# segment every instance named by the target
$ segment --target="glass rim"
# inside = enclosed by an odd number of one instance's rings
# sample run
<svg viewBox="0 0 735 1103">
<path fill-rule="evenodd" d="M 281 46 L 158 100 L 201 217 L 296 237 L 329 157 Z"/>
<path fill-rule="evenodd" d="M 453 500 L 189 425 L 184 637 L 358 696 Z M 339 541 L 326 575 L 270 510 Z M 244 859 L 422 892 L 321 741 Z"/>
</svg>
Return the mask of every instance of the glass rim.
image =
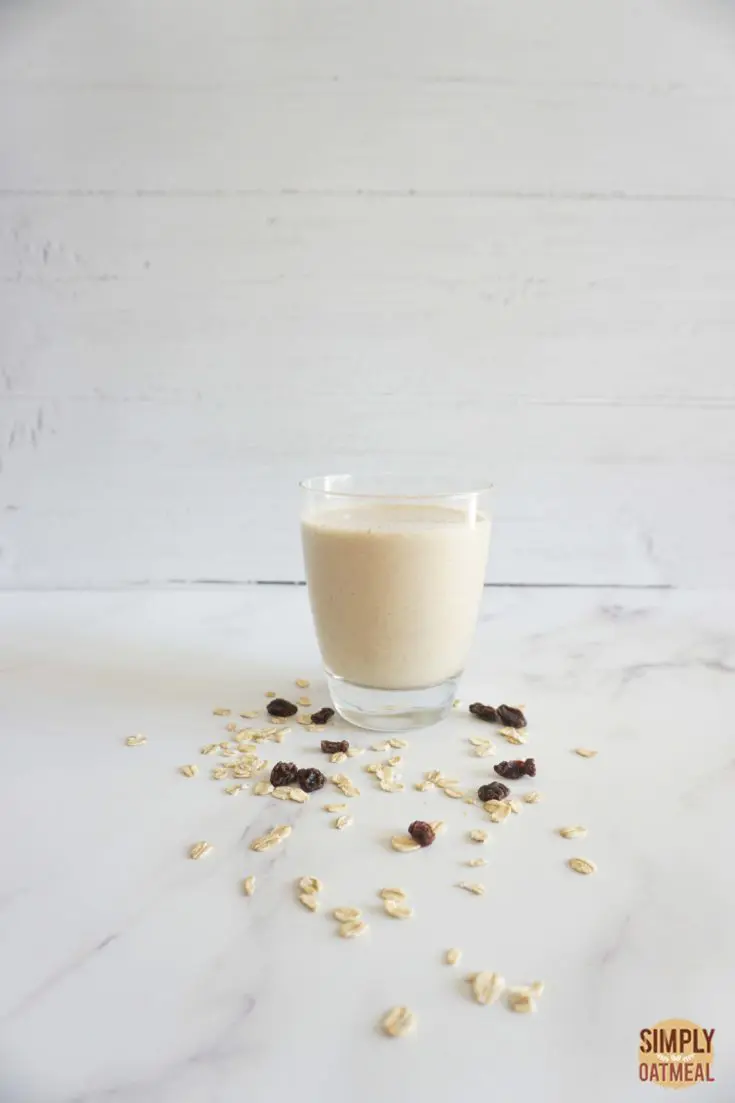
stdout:
<svg viewBox="0 0 735 1103">
<path fill-rule="evenodd" d="M 368 475 L 340 473 L 309 477 L 299 480 L 298 486 L 305 491 L 333 497 L 364 499 L 385 499 L 406 498 L 414 500 L 428 500 L 466 498 L 489 493 L 495 488 L 490 482 L 465 489 L 442 490 L 414 493 L 407 489 L 400 489 L 400 481 L 409 484 L 413 481 L 429 481 L 431 476 L 417 473 L 403 474 L 392 472 L 375 472 Z M 344 489 L 330 488 L 326 485 L 333 480 L 355 481 L 362 480 L 396 480 L 396 489 L 355 490 L 348 487 Z"/>
</svg>

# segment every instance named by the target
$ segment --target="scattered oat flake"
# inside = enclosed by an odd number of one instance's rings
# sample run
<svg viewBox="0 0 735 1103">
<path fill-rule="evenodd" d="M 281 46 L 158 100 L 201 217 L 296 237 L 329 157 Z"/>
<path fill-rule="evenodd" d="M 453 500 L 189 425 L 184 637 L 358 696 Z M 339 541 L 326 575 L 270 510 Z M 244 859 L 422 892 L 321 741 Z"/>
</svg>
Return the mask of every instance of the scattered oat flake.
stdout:
<svg viewBox="0 0 735 1103">
<path fill-rule="evenodd" d="M 515 745 L 525 744 L 527 742 L 527 738 L 524 734 L 513 728 L 500 728 L 499 732 L 506 740 L 508 742 Z"/>
<path fill-rule="evenodd" d="M 396 755 L 387 759 L 387 764 L 392 767 L 395 767 L 402 764 L 402 759 L 400 755 Z"/>
<path fill-rule="evenodd" d="M 252 896 L 254 892 L 255 888 L 255 876 L 251 875 L 244 879 L 242 887 L 243 887 L 243 891 L 246 896 Z"/>
<path fill-rule="evenodd" d="M 535 998 L 539 997 L 543 994 L 545 987 L 544 981 L 534 981 L 528 988 L 529 993 Z"/>
<path fill-rule="evenodd" d="M 311 726 L 310 716 L 306 715 L 299 715 L 296 719 L 298 724 L 305 726 Z"/>
<path fill-rule="evenodd" d="M 315 912 L 318 908 L 319 904 L 317 896 L 312 893 L 301 893 L 298 897 L 299 902 L 308 910 Z"/>
<path fill-rule="evenodd" d="M 383 752 L 389 749 L 389 742 L 382 742 L 384 743 L 374 744 L 371 746 L 371 750 L 378 752 Z"/>
<path fill-rule="evenodd" d="M 289 793 L 289 800 L 299 803 L 306 803 L 309 799 L 309 794 L 297 787 L 291 787 Z"/>
<path fill-rule="evenodd" d="M 346 761 L 347 757 L 347 754 L 343 752 L 334 752 L 330 757 L 330 762 L 335 763 L 340 763 Z"/>
<path fill-rule="evenodd" d="M 571 839 L 583 837 L 587 836 L 587 829 L 581 825 L 573 825 L 560 828 L 559 831 L 560 836 L 566 839 Z"/>
<path fill-rule="evenodd" d="M 257 717 L 259 714 L 259 710 L 251 710 L 249 711 L 241 712 L 240 715 L 243 718 L 251 719 Z"/>
<path fill-rule="evenodd" d="M 446 786 L 448 787 L 444 787 L 444 791 L 445 795 L 453 799 L 461 799 L 465 796 L 463 792 L 450 786 Z"/>
<path fill-rule="evenodd" d="M 187 764 L 179 767 L 179 772 L 184 776 L 188 778 L 192 778 L 198 774 L 198 766 L 191 764 Z"/>
<path fill-rule="evenodd" d="M 446 778 L 441 774 L 434 780 L 437 787 L 444 789 L 455 786 L 459 784 L 459 779 L 454 779 Z"/>
<path fill-rule="evenodd" d="M 272 789 L 271 795 L 276 798 L 282 800 L 291 800 L 291 788 L 288 786 L 278 786 Z"/>
<path fill-rule="evenodd" d="M 385 779 L 380 781 L 380 787 L 382 791 L 393 793 L 405 791 L 405 786 L 402 782 Z"/>
<path fill-rule="evenodd" d="M 351 797 L 360 796 L 360 790 L 354 784 L 349 777 L 343 774 L 336 774 L 330 779 L 335 786 L 342 792 L 344 796 Z"/>
<path fill-rule="evenodd" d="M 491 800 L 485 802 L 483 806 L 488 813 L 492 822 L 497 823 L 503 822 L 511 813 L 510 805 L 505 801 Z"/>
<path fill-rule="evenodd" d="M 410 835 L 396 835 L 391 838 L 391 845 L 396 851 L 403 852 L 409 852 L 421 849 L 420 844 L 413 839 Z"/>
<path fill-rule="evenodd" d="M 525 988 L 514 988 L 508 990 L 508 1006 L 513 1012 L 520 1013 L 534 1013 L 536 1010 L 536 1004 L 529 990 Z"/>
<path fill-rule="evenodd" d="M 413 909 L 407 905 L 398 900 L 388 898 L 384 900 L 384 910 L 390 917 L 398 919 L 407 919 L 413 917 Z"/>
<path fill-rule="evenodd" d="M 326 804 L 322 806 L 324 810 L 329 813 L 335 813 L 343 810 L 347 808 L 347 805 L 343 803 L 339 803 L 335 804 Z"/>
<path fill-rule="evenodd" d="M 347 756 L 351 758 L 360 756 L 365 753 L 364 748 L 350 747 L 347 752 Z"/>
<path fill-rule="evenodd" d="M 305 688 L 309 687 L 310 683 L 309 679 L 303 678 L 297 678 L 295 681 L 295 685 L 300 688 Z"/>
<path fill-rule="evenodd" d="M 574 871 L 580 874 L 587 875 L 596 873 L 597 867 L 593 861 L 581 858 L 571 858 L 568 862 L 569 867 Z"/>
<path fill-rule="evenodd" d="M 473 993 L 477 1002 L 484 1005 L 495 1003 L 502 993 L 505 987 L 505 979 L 500 975 L 493 972 L 486 971 L 475 974 L 472 983 Z"/>
<path fill-rule="evenodd" d="M 487 863 L 484 858 L 475 858 L 467 861 L 466 865 L 469 867 L 478 867 L 485 866 Z"/>
<path fill-rule="evenodd" d="M 430 791 L 435 789 L 434 783 L 430 781 L 425 780 L 415 784 L 415 788 L 417 791 L 424 792 Z"/>
<path fill-rule="evenodd" d="M 384 1017 L 381 1024 L 383 1032 L 390 1037 L 403 1037 L 412 1031 L 415 1027 L 415 1018 L 413 1014 L 407 1007 L 401 1006 L 397 1006 L 390 1010 Z"/>
<path fill-rule="evenodd" d="M 407 741 L 397 738 L 391 738 L 388 742 L 389 746 L 395 749 L 400 749 L 407 748 L 409 745 Z"/>
<path fill-rule="evenodd" d="M 215 753 L 219 749 L 218 744 L 207 744 L 202 747 L 200 751 L 201 755 L 207 755 Z"/>
<path fill-rule="evenodd" d="M 478 883 L 471 883 L 462 881 L 457 886 L 476 895 L 484 895 L 485 891 L 485 886 Z"/>
<path fill-rule="evenodd" d="M 251 849 L 257 852 L 261 852 L 267 850 L 281 842 L 291 834 L 291 827 L 288 825 L 280 825 L 269 832 L 265 835 L 255 839 L 251 845 Z"/>
<path fill-rule="evenodd" d="M 305 696 L 301 696 L 303 697 L 299 697 L 297 702 L 300 706 L 305 707 L 309 707 L 312 703 L 310 699 Z"/>
<path fill-rule="evenodd" d="M 486 746 L 490 744 L 490 740 L 488 739 L 476 736 L 469 736 L 469 743 L 475 747 L 482 747 Z"/>
<path fill-rule="evenodd" d="M 339 907 L 334 909 L 332 914 L 337 921 L 343 923 L 361 919 L 361 912 L 359 909 L 352 907 Z"/>
<path fill-rule="evenodd" d="M 307 894 L 312 894 L 320 892 L 323 890 L 323 884 L 319 878 L 312 876 L 304 876 L 299 879 L 298 886 L 301 892 Z"/>
<path fill-rule="evenodd" d="M 541 794 L 536 790 L 525 793 L 522 798 L 525 803 L 534 804 L 540 802 L 541 798 Z"/>
<path fill-rule="evenodd" d="M 277 696 L 276 695 L 275 691 L 270 690 L 265 692 L 265 697 L 270 698 L 274 698 Z"/>
<path fill-rule="evenodd" d="M 599 754 L 597 750 L 586 748 L 575 748 L 575 753 L 579 756 L 586 758 L 592 758 Z"/>
<path fill-rule="evenodd" d="M 481 829 L 473 829 L 469 832 L 469 836 L 471 840 L 478 843 L 483 843 L 487 841 L 488 836 L 487 832 Z"/>
<path fill-rule="evenodd" d="M 225 767 L 218 767 L 213 769 L 211 773 L 211 778 L 214 780 L 220 780 L 228 776 L 228 769 Z"/>
<path fill-rule="evenodd" d="M 237 724 L 234 722 L 230 722 L 225 726 L 225 730 L 229 732 L 237 732 Z"/>
<path fill-rule="evenodd" d="M 446 825 L 444 821 L 431 821 L 430 825 L 436 836 L 445 830 Z"/>
<path fill-rule="evenodd" d="M 520 814 L 521 810 L 520 806 L 518 802 L 512 799 L 508 799 L 507 802 L 513 814 Z"/>
<path fill-rule="evenodd" d="M 338 817 L 334 822 L 334 825 L 337 830 L 342 830 L 352 825 L 353 821 L 353 817 L 347 815 L 343 815 Z"/>
<path fill-rule="evenodd" d="M 131 747 L 140 746 L 147 743 L 147 736 L 140 734 L 130 736 L 125 739 L 125 744 Z"/>
<path fill-rule="evenodd" d="M 228 795 L 238 795 L 242 791 L 244 787 L 240 784 L 236 784 L 231 786 L 225 787 L 224 792 Z"/>
<path fill-rule="evenodd" d="M 204 841 L 200 841 L 191 846 L 189 853 L 189 857 L 194 860 L 197 860 L 208 855 L 213 849 L 212 845 Z"/>
<path fill-rule="evenodd" d="M 400 900 L 405 899 L 407 894 L 403 889 L 395 887 L 388 887 L 380 889 L 379 896 L 384 899 L 395 899 Z"/>
<path fill-rule="evenodd" d="M 476 756 L 482 758 L 497 754 L 496 753 L 496 748 L 491 744 L 484 745 L 486 746 L 476 748 L 475 753 Z"/>
<path fill-rule="evenodd" d="M 461 950 L 457 948 L 450 948 L 446 953 L 446 964 L 453 966 L 459 963 L 461 956 Z"/>
<path fill-rule="evenodd" d="M 339 930 L 340 936 L 344 938 L 352 938 L 357 937 L 363 934 L 368 930 L 367 925 L 361 920 L 350 920 L 341 924 Z"/>
<path fill-rule="evenodd" d="M 217 707 L 213 709 L 213 715 L 218 716 L 227 716 L 231 715 L 231 708 Z"/>
</svg>

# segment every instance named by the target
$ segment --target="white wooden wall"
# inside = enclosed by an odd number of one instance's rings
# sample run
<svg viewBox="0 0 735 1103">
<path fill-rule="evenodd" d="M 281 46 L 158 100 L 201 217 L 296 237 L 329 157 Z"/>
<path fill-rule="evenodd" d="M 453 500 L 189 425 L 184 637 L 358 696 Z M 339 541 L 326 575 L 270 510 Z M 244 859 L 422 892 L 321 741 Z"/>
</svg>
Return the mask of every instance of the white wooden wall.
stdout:
<svg viewBox="0 0 735 1103">
<path fill-rule="evenodd" d="M 724 584 L 735 576 L 735 14 L 706 0 L 161 0 L 6 0 L 0 17 L 0 587 L 72 587 L 295 579 L 302 575 L 295 520 L 297 477 L 331 470 L 440 469 L 490 477 L 499 487 L 491 580 L 517 583 Z"/>
</svg>

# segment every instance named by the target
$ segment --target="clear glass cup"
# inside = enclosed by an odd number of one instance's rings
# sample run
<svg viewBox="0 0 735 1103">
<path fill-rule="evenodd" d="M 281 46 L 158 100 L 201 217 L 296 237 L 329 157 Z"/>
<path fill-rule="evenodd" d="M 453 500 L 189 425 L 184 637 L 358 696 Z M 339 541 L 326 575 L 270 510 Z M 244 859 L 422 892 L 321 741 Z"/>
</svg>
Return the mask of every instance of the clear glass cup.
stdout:
<svg viewBox="0 0 735 1103">
<path fill-rule="evenodd" d="M 310 603 L 332 701 L 340 715 L 359 727 L 380 731 L 398 731 L 438 723 L 451 707 L 475 628 L 482 593 L 491 525 L 489 509 L 490 486 L 463 492 L 429 477 L 333 475 L 302 481 L 301 530 Z"/>
</svg>

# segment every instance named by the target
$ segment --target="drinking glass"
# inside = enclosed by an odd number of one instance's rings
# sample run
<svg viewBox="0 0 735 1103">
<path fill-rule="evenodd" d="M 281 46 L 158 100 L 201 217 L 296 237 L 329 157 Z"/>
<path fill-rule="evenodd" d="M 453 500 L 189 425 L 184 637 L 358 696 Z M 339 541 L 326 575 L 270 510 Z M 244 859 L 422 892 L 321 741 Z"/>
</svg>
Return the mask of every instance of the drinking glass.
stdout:
<svg viewBox="0 0 735 1103">
<path fill-rule="evenodd" d="M 329 475 L 302 481 L 301 530 L 310 603 L 331 697 L 339 714 L 358 727 L 379 731 L 398 731 L 438 723 L 451 707 L 476 624 L 483 587 L 491 524 L 489 509 L 490 486 L 465 491 L 431 477 Z"/>
</svg>

